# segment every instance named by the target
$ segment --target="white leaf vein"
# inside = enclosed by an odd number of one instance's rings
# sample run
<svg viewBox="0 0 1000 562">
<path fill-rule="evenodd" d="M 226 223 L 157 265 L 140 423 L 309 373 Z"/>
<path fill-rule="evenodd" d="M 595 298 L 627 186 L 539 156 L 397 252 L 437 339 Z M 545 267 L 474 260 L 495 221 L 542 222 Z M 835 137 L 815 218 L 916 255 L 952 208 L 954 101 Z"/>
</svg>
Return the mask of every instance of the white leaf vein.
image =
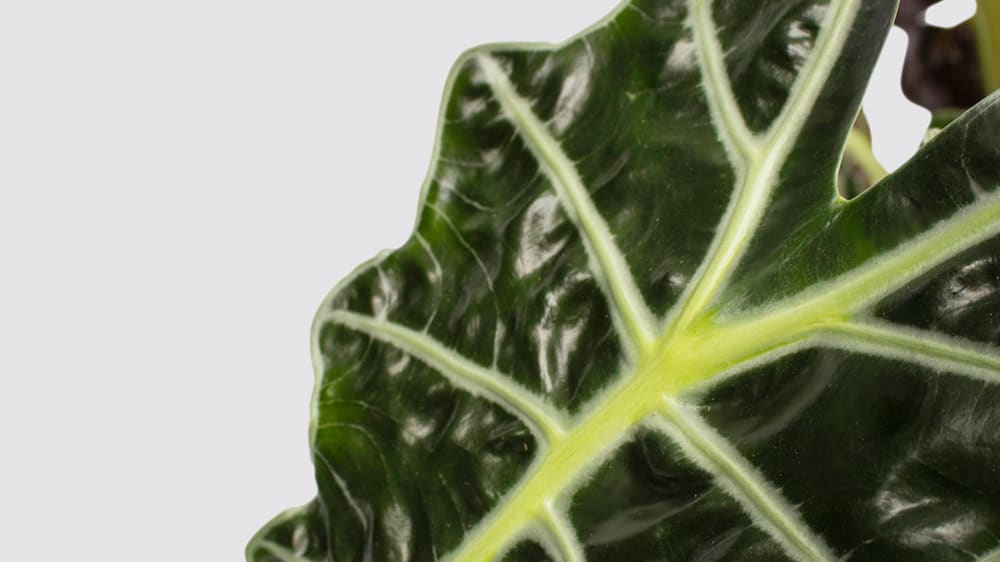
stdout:
<svg viewBox="0 0 1000 562">
<path fill-rule="evenodd" d="M 752 152 L 745 169 L 737 166 L 737 184 L 733 197 L 705 259 L 675 308 L 676 319 L 671 322 L 671 329 L 683 329 L 705 312 L 728 281 L 761 224 L 763 216 L 779 178 L 781 170 L 844 46 L 859 8 L 860 0 L 841 0 L 832 9 L 802 72 L 793 85 L 788 100 L 758 149 Z M 716 74 L 722 74 L 705 82 L 711 94 L 720 101 L 724 113 L 738 112 L 740 108 L 727 106 L 725 100 L 732 97 L 720 48 L 712 45 L 712 40 L 704 39 L 708 44 L 702 56 L 709 71 L 717 67 Z M 694 27 L 702 35 L 712 32 L 715 26 L 711 22 L 711 0 L 693 0 L 695 13 Z M 725 130 L 735 127 L 738 135 L 738 125 L 726 125 L 720 133 L 726 138 Z"/>
<path fill-rule="evenodd" d="M 880 300 L 962 252 L 1000 234 L 1000 192 L 978 199 L 976 204 L 961 210 L 926 231 L 894 249 L 870 259 L 865 263 L 839 276 L 796 295 L 767 306 L 766 310 L 752 310 L 740 316 L 748 316 L 766 314 L 772 322 L 784 318 L 790 320 L 796 318 L 819 318 L 824 310 L 841 310 L 854 314 L 864 311 Z"/>
<path fill-rule="evenodd" d="M 747 125 L 732 89 L 732 85 L 727 72 L 724 56 L 711 14 L 712 0 L 693 0 L 691 4 L 688 23 L 695 41 L 697 58 L 703 77 L 703 85 L 711 114 L 727 150 L 740 154 L 741 160 L 731 162 L 735 166 L 744 167 L 745 163 L 755 158 L 760 149 L 758 140 Z"/>
<path fill-rule="evenodd" d="M 719 485 L 743 507 L 754 522 L 770 535 L 795 559 L 830 562 L 836 559 L 832 551 L 820 537 L 816 535 L 802 519 L 800 515 L 749 461 L 742 456 L 730 442 L 687 406 L 671 398 L 665 398 L 661 409 L 662 423 L 651 424 L 673 439 L 693 461 L 714 476 Z"/>
<path fill-rule="evenodd" d="M 579 232 L 591 262 L 591 268 L 605 293 L 626 347 L 633 347 L 631 351 L 641 353 L 650 348 L 654 339 L 653 316 L 639 290 L 626 259 L 618 247 L 605 220 L 597 209 L 575 165 L 548 128 L 534 112 L 528 101 L 519 94 L 502 67 L 493 57 L 483 54 L 475 58 L 486 81 L 503 110 L 507 119 L 514 127 L 538 162 L 543 172 L 557 193 L 566 213 Z"/>
<path fill-rule="evenodd" d="M 442 344 L 423 332 L 419 332 L 394 322 L 342 310 L 327 313 L 325 319 L 363 333 L 391 345 L 423 362 L 443 375 L 453 384 L 475 395 L 482 396 L 503 406 L 523 420 L 541 437 L 550 443 L 561 438 L 565 434 L 566 421 L 564 415 L 550 406 L 530 391 L 514 382 L 512 378 L 494 369 L 481 366 Z"/>
<path fill-rule="evenodd" d="M 586 558 L 579 540 L 575 531 L 563 514 L 552 505 L 547 505 L 541 517 L 543 523 L 550 538 L 563 562 L 585 562 Z"/>
<path fill-rule="evenodd" d="M 1000 385 L 1000 349 L 989 347 L 958 338 L 950 337 L 925 330 L 896 325 L 879 321 L 870 320 L 861 322 L 847 322 L 830 326 L 820 341 L 849 350 L 920 364 L 939 370 L 954 372 Z"/>
<path fill-rule="evenodd" d="M 268 540 L 262 540 L 257 543 L 259 547 L 265 550 L 270 554 L 278 558 L 284 562 L 313 562 L 297 555 L 289 549 L 285 548 L 278 544 Z"/>
<path fill-rule="evenodd" d="M 977 562 L 1000 562 L 1000 546 L 977 559 Z"/>
</svg>

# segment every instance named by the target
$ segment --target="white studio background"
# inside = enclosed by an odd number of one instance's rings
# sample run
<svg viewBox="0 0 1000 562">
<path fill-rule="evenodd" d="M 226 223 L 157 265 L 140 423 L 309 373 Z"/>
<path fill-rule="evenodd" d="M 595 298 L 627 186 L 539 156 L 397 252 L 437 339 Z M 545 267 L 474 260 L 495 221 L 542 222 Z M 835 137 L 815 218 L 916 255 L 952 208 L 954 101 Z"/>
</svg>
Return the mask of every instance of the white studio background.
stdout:
<svg viewBox="0 0 1000 562">
<path fill-rule="evenodd" d="M 334 283 L 378 250 L 400 244 L 409 233 L 430 155 L 438 106 L 448 69 L 461 50 L 486 41 L 561 40 L 597 20 L 614 6 L 616 0 L 457 0 L 370 2 L 227 0 L 125 1 L 17 0 L 0 4 L 0 445 L 0 558 L 21 561 L 66 560 L 237 561 L 249 536 L 279 510 L 306 502 L 315 494 L 305 435 L 312 378 L 307 335 L 313 312 Z M 880 109 L 875 140 L 893 148 L 879 152 L 891 167 L 916 147 L 927 117 L 899 100 L 898 65 L 866 104 Z"/>
</svg>

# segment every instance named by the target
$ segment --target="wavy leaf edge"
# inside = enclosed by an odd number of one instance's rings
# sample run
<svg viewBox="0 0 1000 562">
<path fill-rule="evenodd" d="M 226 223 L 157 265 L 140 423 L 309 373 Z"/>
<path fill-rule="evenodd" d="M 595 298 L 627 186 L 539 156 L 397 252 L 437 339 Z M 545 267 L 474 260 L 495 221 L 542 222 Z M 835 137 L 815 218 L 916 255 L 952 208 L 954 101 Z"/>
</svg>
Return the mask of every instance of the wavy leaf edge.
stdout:
<svg viewBox="0 0 1000 562">
<path fill-rule="evenodd" d="M 517 131 L 526 141 L 559 195 L 562 206 L 580 232 L 590 258 L 590 266 L 608 300 L 617 332 L 630 350 L 630 360 L 613 385 L 595 397 L 576 418 L 557 409 L 493 368 L 476 364 L 422 333 L 379 318 L 332 310 L 329 303 L 357 277 L 377 266 L 390 252 L 386 251 L 361 265 L 326 296 L 312 325 L 312 347 L 315 382 L 311 403 L 310 442 L 315 442 L 323 372 L 318 340 L 321 326 L 330 321 L 381 340 L 437 370 L 455 386 L 499 404 L 522 419 L 540 440 L 539 453 L 523 479 L 445 560 L 494 560 L 522 539 L 535 538 L 555 558 L 570 562 L 584 561 L 583 547 L 567 519 L 566 492 L 585 479 L 635 428 L 646 427 L 665 435 L 717 481 L 793 560 L 836 560 L 836 554 L 765 477 L 698 414 L 697 405 L 688 401 L 720 382 L 787 354 L 814 347 L 826 347 L 902 360 L 1000 385 L 1000 349 L 867 318 L 865 311 L 878 300 L 973 245 L 1000 234 L 1000 194 L 991 194 L 894 250 L 880 263 L 865 263 L 848 273 L 771 305 L 720 314 L 715 299 L 727 289 L 728 279 L 760 224 L 773 183 L 849 32 L 861 0 L 836 0 L 815 47 L 772 128 L 762 134 L 751 133 L 733 96 L 711 15 L 712 0 L 691 0 L 687 24 L 693 33 L 714 124 L 738 174 L 733 197 L 697 274 L 665 317 L 657 320 L 631 277 L 627 262 L 568 157 L 508 79 L 503 66 L 490 55 L 497 50 L 557 50 L 609 24 L 634 2 L 625 0 L 593 26 L 560 43 L 495 43 L 472 48 L 459 57 L 449 74 L 440 108 L 431 164 L 421 190 L 419 210 L 428 206 L 428 191 L 438 169 L 445 110 L 460 70 L 475 63 Z M 268 529 L 303 514 L 304 507 L 284 512 L 261 530 L 247 545 L 248 560 L 261 550 L 285 562 L 309 562 L 308 558 L 266 538 Z M 977 558 L 982 562 L 1000 561 L 1000 547 Z M 833 192 L 829 203 L 834 206 L 854 204 Z M 684 371 L 688 375 L 668 381 L 667 371 Z M 1000 102 L 996 93 L 977 108 Z M 411 236 L 420 238 L 416 225 Z"/>
</svg>

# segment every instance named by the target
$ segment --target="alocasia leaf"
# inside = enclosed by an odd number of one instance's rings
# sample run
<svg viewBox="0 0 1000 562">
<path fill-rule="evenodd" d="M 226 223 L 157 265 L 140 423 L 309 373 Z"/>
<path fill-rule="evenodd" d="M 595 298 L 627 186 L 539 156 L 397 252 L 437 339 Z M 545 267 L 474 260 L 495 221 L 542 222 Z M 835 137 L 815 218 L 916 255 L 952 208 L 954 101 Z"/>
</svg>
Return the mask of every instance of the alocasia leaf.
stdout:
<svg viewBox="0 0 1000 562">
<path fill-rule="evenodd" d="M 297 561 L 672 560 L 996 560 L 1000 552 L 1000 223 L 1000 96 L 989 97 L 944 129 L 907 164 L 852 201 L 837 196 L 835 182 L 845 141 L 896 5 L 890 0 L 631 0 L 587 32 L 559 46 L 491 46 L 472 50 L 459 60 L 449 80 L 433 162 L 413 235 L 405 245 L 362 266 L 324 301 L 315 322 L 313 347 L 317 378 L 310 435 L 320 493 L 313 503 L 279 516 L 251 541 L 246 556 L 253 562 Z"/>
</svg>

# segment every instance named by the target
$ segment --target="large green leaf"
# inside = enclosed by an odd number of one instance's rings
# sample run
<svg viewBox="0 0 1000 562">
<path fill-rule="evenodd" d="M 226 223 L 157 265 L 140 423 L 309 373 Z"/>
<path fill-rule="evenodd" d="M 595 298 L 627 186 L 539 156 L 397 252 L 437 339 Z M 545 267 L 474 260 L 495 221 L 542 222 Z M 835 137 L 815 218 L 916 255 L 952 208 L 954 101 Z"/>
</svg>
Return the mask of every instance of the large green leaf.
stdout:
<svg viewBox="0 0 1000 562">
<path fill-rule="evenodd" d="M 582 35 L 558 46 L 492 46 L 472 50 L 460 59 L 449 81 L 433 163 L 412 238 L 400 248 L 362 266 L 324 301 L 315 322 L 313 347 L 317 378 L 310 434 L 320 495 L 313 503 L 275 518 L 248 545 L 249 561 L 560 560 L 986 560 L 1000 555 L 1000 300 L 1000 96 L 989 97 L 936 136 L 905 166 L 850 202 L 835 193 L 838 164 L 864 88 L 895 8 L 892 0 L 632 0 Z"/>
</svg>

